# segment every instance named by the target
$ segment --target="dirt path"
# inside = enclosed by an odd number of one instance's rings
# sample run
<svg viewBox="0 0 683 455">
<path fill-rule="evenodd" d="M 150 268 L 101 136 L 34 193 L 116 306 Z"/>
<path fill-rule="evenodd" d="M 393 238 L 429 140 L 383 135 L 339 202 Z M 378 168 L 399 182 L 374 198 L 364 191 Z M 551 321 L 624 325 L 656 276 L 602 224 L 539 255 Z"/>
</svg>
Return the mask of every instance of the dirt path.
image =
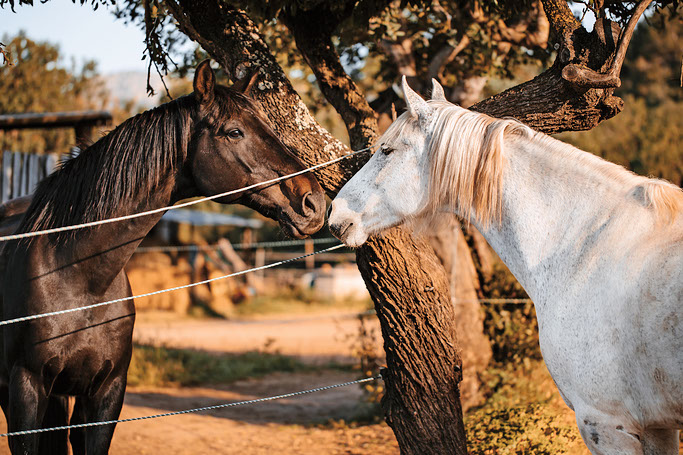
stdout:
<svg viewBox="0 0 683 455">
<path fill-rule="evenodd" d="M 289 317 L 285 316 L 269 319 L 240 321 L 226 320 L 197 320 L 155 316 L 142 313 L 136 322 L 134 337 L 136 342 L 171 347 L 199 349 L 215 352 L 236 353 L 265 348 L 270 352 L 277 351 L 286 355 L 296 356 L 304 361 L 312 363 L 320 363 L 332 360 L 345 363 L 354 363 L 352 346 L 358 334 L 359 324 L 357 313 L 336 313 L 311 316 Z M 365 324 L 379 335 L 379 324 L 377 318 L 369 318 Z M 381 338 L 377 336 L 377 349 L 381 351 Z"/>
</svg>

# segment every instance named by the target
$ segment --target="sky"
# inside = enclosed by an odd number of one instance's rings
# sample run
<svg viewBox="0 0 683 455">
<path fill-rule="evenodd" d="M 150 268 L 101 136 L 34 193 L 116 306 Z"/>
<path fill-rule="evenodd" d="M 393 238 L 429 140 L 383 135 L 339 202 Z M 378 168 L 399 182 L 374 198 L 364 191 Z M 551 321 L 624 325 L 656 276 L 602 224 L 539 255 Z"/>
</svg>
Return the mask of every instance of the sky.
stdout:
<svg viewBox="0 0 683 455">
<path fill-rule="evenodd" d="M 128 71 L 147 71 L 146 62 L 141 61 L 144 48 L 144 32 L 133 26 L 126 26 L 122 20 L 116 20 L 111 11 L 101 5 L 96 12 L 87 4 L 82 6 L 73 4 L 71 0 L 52 0 L 44 4 L 37 0 L 34 7 L 24 5 L 15 7 L 16 14 L 12 12 L 8 5 L 0 10 L 0 37 L 4 35 L 16 35 L 20 30 L 24 30 L 29 38 L 39 41 L 48 41 L 59 46 L 61 54 L 69 61 L 74 56 L 79 63 L 85 60 L 96 60 L 100 74 Z"/>
</svg>

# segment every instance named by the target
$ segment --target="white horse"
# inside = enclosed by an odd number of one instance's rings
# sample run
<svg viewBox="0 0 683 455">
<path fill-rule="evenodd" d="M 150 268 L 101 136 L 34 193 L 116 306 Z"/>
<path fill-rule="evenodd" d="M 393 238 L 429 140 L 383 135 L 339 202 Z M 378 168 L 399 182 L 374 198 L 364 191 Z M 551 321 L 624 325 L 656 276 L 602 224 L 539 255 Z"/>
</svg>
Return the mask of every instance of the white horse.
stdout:
<svg viewBox="0 0 683 455">
<path fill-rule="evenodd" d="M 408 221 L 420 225 L 453 211 L 476 226 L 535 301 L 543 358 L 566 404 L 573 409 L 584 441 L 593 454 L 678 454 L 678 430 L 683 427 L 683 191 L 668 182 L 645 178 L 533 130 L 515 120 L 494 118 L 449 104 L 436 80 L 431 101 L 426 101 L 409 88 L 404 77 L 402 86 L 409 110 L 396 120 L 381 139 L 381 148 L 343 188 L 333 202 L 328 224 L 334 235 L 351 247 L 361 246 L 369 236 Z"/>
</svg>

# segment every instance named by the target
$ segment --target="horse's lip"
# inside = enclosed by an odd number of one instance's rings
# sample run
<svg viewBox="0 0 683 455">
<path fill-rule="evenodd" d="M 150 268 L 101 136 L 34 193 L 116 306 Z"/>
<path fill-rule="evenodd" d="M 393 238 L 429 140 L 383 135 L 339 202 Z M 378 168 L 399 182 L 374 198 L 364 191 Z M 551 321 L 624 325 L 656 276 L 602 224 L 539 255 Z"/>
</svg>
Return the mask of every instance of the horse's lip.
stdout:
<svg viewBox="0 0 683 455">
<path fill-rule="evenodd" d="M 316 223 L 312 216 L 310 218 L 294 216 L 283 209 L 277 218 L 277 219 L 281 226 L 287 230 L 292 237 L 299 238 L 305 238 L 319 231 L 324 226 L 324 217 L 322 217 Z"/>
<path fill-rule="evenodd" d="M 338 238 L 343 241 L 343 240 L 345 237 L 346 232 L 348 231 L 353 223 L 347 223 L 343 230 L 340 232 L 339 233 Z"/>
<path fill-rule="evenodd" d="M 348 222 L 341 231 L 333 228 L 333 226 L 330 226 L 330 232 L 338 239 L 343 242 L 344 242 L 345 235 L 353 223 Z"/>
<path fill-rule="evenodd" d="M 294 224 L 289 222 L 288 226 L 290 227 L 291 233 L 292 236 L 300 239 L 308 237 L 308 234 L 307 234 L 303 232 Z"/>
<path fill-rule="evenodd" d="M 293 221 L 289 216 L 279 216 L 279 222 L 282 227 L 290 236 L 299 239 L 307 238 L 309 234 L 307 234 L 300 229 Z"/>
</svg>

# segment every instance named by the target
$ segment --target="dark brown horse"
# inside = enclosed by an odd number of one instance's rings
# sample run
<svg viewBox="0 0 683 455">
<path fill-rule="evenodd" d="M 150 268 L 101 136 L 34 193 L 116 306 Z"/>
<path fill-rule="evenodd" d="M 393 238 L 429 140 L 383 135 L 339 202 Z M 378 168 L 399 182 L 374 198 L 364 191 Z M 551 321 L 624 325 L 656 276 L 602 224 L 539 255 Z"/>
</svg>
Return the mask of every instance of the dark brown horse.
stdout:
<svg viewBox="0 0 683 455">
<path fill-rule="evenodd" d="M 193 93 L 131 118 L 41 182 L 19 228 L 20 233 L 92 221 L 164 207 L 187 197 L 217 194 L 302 170 L 303 166 L 280 141 L 252 101 L 239 89 L 219 86 L 207 61 L 197 67 Z M 9 432 L 68 424 L 67 397 L 76 397 L 70 424 L 117 419 L 122 406 L 130 357 L 135 311 L 132 300 L 94 309 L 4 326 L 0 335 L 0 402 L 7 418 Z M 160 213 L 122 222 L 8 243 L 3 254 L 4 288 L 0 320 L 82 306 L 133 295 L 123 268 L 146 233 L 159 221 Z M 242 203 L 279 222 L 287 234 L 299 238 L 316 232 L 323 224 L 325 203 L 323 192 L 313 176 L 306 174 L 267 187 L 218 200 L 223 203 Z M 68 453 L 67 431 L 42 434 L 12 437 L 9 442 L 13 454 Z M 114 424 L 70 431 L 68 438 L 75 454 L 107 454 L 114 431 Z"/>
</svg>

